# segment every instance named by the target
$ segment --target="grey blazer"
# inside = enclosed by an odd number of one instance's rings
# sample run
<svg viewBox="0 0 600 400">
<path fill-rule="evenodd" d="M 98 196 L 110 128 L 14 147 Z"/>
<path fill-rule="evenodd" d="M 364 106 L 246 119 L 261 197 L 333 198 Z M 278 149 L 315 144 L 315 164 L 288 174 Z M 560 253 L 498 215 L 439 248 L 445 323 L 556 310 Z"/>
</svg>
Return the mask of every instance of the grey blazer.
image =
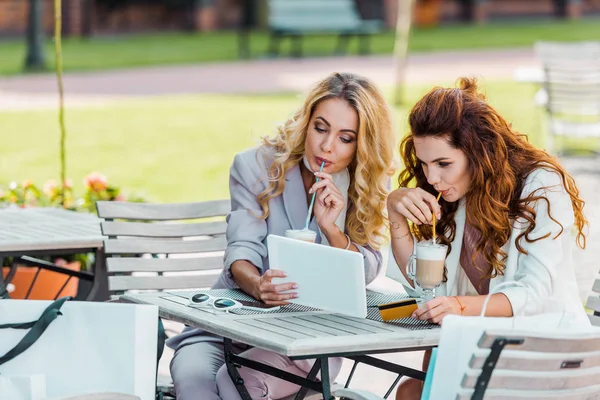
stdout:
<svg viewBox="0 0 600 400">
<path fill-rule="evenodd" d="M 286 182 L 282 195 L 271 199 L 269 203 L 270 215 L 265 219 L 257 218 L 263 213 L 256 197 L 268 186 L 267 173 L 271 160 L 264 147 L 255 147 L 236 155 L 230 170 L 230 178 L 229 182 L 231 202 L 231 212 L 227 218 L 227 247 L 224 258 L 224 268 L 219 278 L 212 288 L 238 288 L 231 273 L 231 265 L 237 260 L 247 260 L 261 270 L 261 274 L 269 268 L 266 240 L 268 234 L 283 235 L 287 229 L 304 229 L 308 206 L 299 166 L 295 166 L 286 173 Z M 367 283 L 371 282 L 377 275 L 382 265 L 382 257 L 380 252 L 354 243 L 364 257 L 365 277 Z M 203 340 L 206 333 L 198 329 L 186 329 L 181 334 L 169 340 L 167 344 L 173 348 Z M 309 227 L 318 232 L 316 221 L 313 217 Z M 316 241 L 320 242 L 319 234 Z"/>
</svg>

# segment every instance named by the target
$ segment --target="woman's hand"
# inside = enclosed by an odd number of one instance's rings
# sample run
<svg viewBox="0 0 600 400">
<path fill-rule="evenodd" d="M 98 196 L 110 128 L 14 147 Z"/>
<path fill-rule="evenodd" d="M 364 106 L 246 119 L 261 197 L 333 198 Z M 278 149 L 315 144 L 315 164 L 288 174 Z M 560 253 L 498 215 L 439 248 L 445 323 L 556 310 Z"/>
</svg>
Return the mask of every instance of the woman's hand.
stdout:
<svg viewBox="0 0 600 400">
<path fill-rule="evenodd" d="M 437 219 L 441 218 L 441 208 L 435 197 L 431 194 L 420 188 L 399 188 L 390 193 L 388 197 L 388 210 L 391 215 L 394 212 L 400 214 L 417 225 L 432 223 L 432 212 L 436 214 Z"/>
<path fill-rule="evenodd" d="M 274 277 L 280 278 L 284 278 L 288 276 L 284 271 L 272 269 L 269 269 L 261 276 L 258 282 L 256 291 L 258 299 L 269 305 L 285 305 L 290 304 L 284 300 L 287 300 L 298 297 L 297 292 L 280 293 L 298 288 L 297 284 L 293 282 L 277 284 L 270 283 Z"/>
<path fill-rule="evenodd" d="M 461 308 L 458 301 L 454 297 L 440 296 L 424 303 L 418 309 L 414 311 L 411 317 L 421 320 L 425 320 L 433 323 L 440 324 L 445 316 L 451 314 L 461 315 Z"/>
<path fill-rule="evenodd" d="M 334 185 L 332 177 L 330 174 L 322 172 L 316 172 L 315 176 L 319 178 L 319 182 L 317 182 L 309 189 L 309 193 L 317 192 L 314 208 L 314 213 L 317 223 L 323 232 L 331 231 L 331 229 L 336 227 L 335 222 L 345 205 L 343 196 L 339 189 Z"/>
</svg>

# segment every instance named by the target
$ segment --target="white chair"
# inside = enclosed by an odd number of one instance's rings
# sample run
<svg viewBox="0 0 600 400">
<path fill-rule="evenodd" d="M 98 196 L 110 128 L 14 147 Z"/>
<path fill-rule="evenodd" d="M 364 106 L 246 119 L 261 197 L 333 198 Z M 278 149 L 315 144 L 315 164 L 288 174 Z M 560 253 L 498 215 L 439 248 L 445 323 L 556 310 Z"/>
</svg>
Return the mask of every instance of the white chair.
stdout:
<svg viewBox="0 0 600 400">
<path fill-rule="evenodd" d="M 545 72 L 544 88 L 548 97 L 546 106 L 548 119 L 548 124 L 551 142 L 549 148 L 559 153 L 563 152 L 567 140 L 571 140 L 569 147 L 576 145 L 575 140 L 589 147 L 589 143 L 582 140 L 591 138 L 596 140 L 600 138 L 600 61 L 565 62 L 547 63 L 544 68 Z M 599 148 L 595 147 L 589 150 L 597 152 Z M 598 146 L 594 142 L 592 146 Z M 561 139 L 561 143 L 556 142 Z"/>
<path fill-rule="evenodd" d="M 534 44 L 534 51 L 537 57 L 543 65 L 563 60 L 564 61 L 579 61 L 600 60 L 600 41 L 565 42 L 557 42 L 539 41 Z"/>
<path fill-rule="evenodd" d="M 172 204 L 157 204 L 101 201 L 96 203 L 98 216 L 107 220 L 101 224 L 103 234 L 107 236 L 105 247 L 109 292 L 114 299 L 129 290 L 151 290 L 196 289 L 209 288 L 219 275 L 223 267 L 223 253 L 227 244 L 225 236 L 227 224 L 223 219 L 230 211 L 230 200 L 225 200 Z M 158 376 L 158 390 L 174 396 L 170 377 Z M 313 400 L 319 397 L 318 393 L 310 391 L 304 399 Z M 200 220 L 193 223 L 177 223 L 182 220 Z"/>
<path fill-rule="evenodd" d="M 567 143 L 569 147 L 581 145 L 587 150 L 590 145 L 586 138 L 600 138 L 600 41 L 588 41 L 586 42 L 537 42 L 534 46 L 535 52 L 543 67 L 543 87 L 535 95 L 535 103 L 546 107 L 548 118 L 548 127 L 550 135 L 548 149 L 560 153 L 565 149 Z"/>
<path fill-rule="evenodd" d="M 101 224 L 102 232 L 107 238 L 104 243 L 108 276 L 108 289 L 114 300 L 127 291 L 155 291 L 209 288 L 221 272 L 223 265 L 223 253 L 226 247 L 225 235 L 227 224 L 223 219 L 230 212 L 230 200 L 225 200 L 172 204 L 158 204 L 98 201 L 96 204 L 98 216 L 105 219 Z M 158 376 L 158 392 L 175 396 L 170 377 L 166 376 Z M 181 223 L 182 220 L 191 220 L 193 223 Z"/>
<path fill-rule="evenodd" d="M 585 332 L 563 332 L 534 334 L 530 333 L 523 334 L 510 330 L 490 330 L 483 334 L 469 364 L 469 368 L 462 380 L 460 393 L 448 394 L 447 399 L 472 400 L 487 399 L 491 400 L 500 399 L 600 399 L 600 330 L 592 330 Z M 342 389 L 335 392 L 336 396 L 340 396 L 352 400 L 382 400 L 369 392 Z M 433 380 L 432 385 L 437 385 Z"/>
<path fill-rule="evenodd" d="M 598 294 L 600 294 L 600 279 L 596 279 L 592 288 L 592 291 L 596 293 L 596 295 L 589 296 L 587 302 L 586 307 L 592 310 L 593 314 L 589 316 L 592 325 L 599 326 L 600 328 L 600 297 Z"/>
</svg>

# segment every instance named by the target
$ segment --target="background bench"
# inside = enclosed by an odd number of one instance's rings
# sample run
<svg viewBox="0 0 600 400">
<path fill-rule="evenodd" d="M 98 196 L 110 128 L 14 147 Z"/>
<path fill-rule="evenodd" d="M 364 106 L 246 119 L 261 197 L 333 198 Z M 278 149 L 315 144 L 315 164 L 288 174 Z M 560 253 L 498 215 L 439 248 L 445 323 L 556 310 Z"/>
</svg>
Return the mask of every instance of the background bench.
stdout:
<svg viewBox="0 0 600 400">
<path fill-rule="evenodd" d="M 325 33 L 340 34 L 335 53 L 342 53 L 347 51 L 351 36 L 357 36 L 360 40 L 359 50 L 361 54 L 369 53 L 369 40 L 371 34 L 381 31 L 383 27 L 383 21 L 377 20 L 362 20 L 358 11 L 354 0 L 268 0 L 268 18 L 267 23 L 270 34 L 269 55 L 279 55 L 279 46 L 282 38 L 290 37 L 293 42 L 292 55 L 299 58 L 302 54 L 302 37 L 307 34 L 321 34 Z"/>
</svg>

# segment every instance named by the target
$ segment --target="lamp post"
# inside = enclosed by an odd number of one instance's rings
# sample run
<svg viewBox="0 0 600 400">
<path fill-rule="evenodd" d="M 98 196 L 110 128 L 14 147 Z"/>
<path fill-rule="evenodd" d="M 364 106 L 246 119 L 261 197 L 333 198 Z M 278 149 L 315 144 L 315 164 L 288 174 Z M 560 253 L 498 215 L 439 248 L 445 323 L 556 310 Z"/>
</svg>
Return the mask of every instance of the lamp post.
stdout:
<svg viewBox="0 0 600 400">
<path fill-rule="evenodd" d="M 42 9 L 42 0 L 29 0 L 30 5 L 29 10 L 27 32 L 27 53 L 25 63 L 25 71 L 38 71 L 46 69 L 44 53 L 44 37 L 42 21 L 43 14 Z"/>
</svg>

